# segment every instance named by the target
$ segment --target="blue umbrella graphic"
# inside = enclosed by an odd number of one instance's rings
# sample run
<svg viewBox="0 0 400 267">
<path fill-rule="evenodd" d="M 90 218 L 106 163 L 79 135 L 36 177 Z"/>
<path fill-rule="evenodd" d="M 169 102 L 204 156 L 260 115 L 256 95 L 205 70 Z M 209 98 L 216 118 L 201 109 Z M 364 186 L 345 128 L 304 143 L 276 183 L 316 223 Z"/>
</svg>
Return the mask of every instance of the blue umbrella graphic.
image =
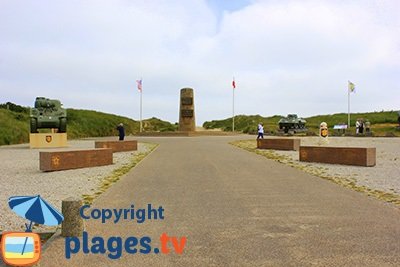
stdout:
<svg viewBox="0 0 400 267">
<path fill-rule="evenodd" d="M 8 202 L 11 209 L 20 216 L 30 221 L 29 227 L 26 223 L 26 232 L 31 232 L 32 224 L 34 222 L 40 224 L 51 226 L 55 226 L 60 224 L 64 219 L 63 215 L 38 195 L 36 196 L 18 196 L 10 197 Z M 23 247 L 22 254 L 24 253 L 25 246 L 28 238 L 26 238 L 25 243 Z"/>
</svg>

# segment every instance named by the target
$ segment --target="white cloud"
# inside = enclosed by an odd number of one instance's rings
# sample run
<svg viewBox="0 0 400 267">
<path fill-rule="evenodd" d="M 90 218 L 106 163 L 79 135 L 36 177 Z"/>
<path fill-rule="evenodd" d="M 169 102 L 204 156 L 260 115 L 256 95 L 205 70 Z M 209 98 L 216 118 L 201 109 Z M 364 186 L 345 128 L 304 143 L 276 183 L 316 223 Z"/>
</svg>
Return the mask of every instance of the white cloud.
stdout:
<svg viewBox="0 0 400 267">
<path fill-rule="evenodd" d="M 195 88 L 197 122 L 231 116 L 231 81 L 234 74 L 237 82 L 236 99 L 237 113 L 271 115 L 293 112 L 305 115 L 346 111 L 347 80 L 352 80 L 357 85 L 357 95 L 352 97 L 354 111 L 398 109 L 400 51 L 399 16 L 400 7 L 397 1 L 362 1 L 349 3 L 345 1 L 254 1 L 244 8 L 223 12 L 219 18 L 205 1 L 158 1 L 3 1 L 0 6 L 0 102 L 11 101 L 30 106 L 37 95 L 59 98 L 68 106 L 106 111 L 138 118 L 139 114 L 138 99 L 135 80 L 144 77 L 144 116 L 149 117 L 156 116 L 173 122 L 177 121 L 179 89 L 187 86 Z"/>
</svg>

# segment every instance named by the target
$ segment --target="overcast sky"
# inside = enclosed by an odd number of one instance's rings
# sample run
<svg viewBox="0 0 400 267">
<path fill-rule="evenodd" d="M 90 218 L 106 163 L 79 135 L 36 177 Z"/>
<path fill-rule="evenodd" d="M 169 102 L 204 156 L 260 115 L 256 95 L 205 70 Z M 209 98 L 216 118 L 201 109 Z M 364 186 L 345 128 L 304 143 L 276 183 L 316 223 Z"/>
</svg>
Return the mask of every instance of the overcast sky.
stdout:
<svg viewBox="0 0 400 267">
<path fill-rule="evenodd" d="M 347 81 L 352 81 L 356 86 L 356 93 L 351 95 L 352 111 L 399 110 L 400 103 L 400 1 L 345 1 L 225 0 L 151 0 L 147 1 L 99 0 L 47 0 L 0 0 L 0 103 L 8 101 L 32 107 L 36 95 L 60 99 L 65 107 L 97 110 L 139 119 L 139 94 L 135 81 L 143 77 L 143 117 L 156 117 L 173 122 L 178 121 L 179 89 L 191 86 L 195 91 L 195 107 L 198 126 L 206 120 L 226 118 L 232 116 L 232 76 L 236 78 L 235 101 L 235 113 L 268 115 L 294 113 L 303 116 L 342 112 L 347 112 Z"/>
</svg>

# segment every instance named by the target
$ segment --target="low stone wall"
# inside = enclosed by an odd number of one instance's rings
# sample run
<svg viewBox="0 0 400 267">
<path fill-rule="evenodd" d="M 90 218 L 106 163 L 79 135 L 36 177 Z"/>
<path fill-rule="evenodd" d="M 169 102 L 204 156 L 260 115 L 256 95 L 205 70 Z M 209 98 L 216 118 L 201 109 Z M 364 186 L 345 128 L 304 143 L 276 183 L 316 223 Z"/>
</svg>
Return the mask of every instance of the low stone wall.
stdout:
<svg viewBox="0 0 400 267">
<path fill-rule="evenodd" d="M 132 151 L 136 151 L 137 149 L 137 141 L 135 140 L 131 140 L 127 141 L 95 141 L 95 148 L 111 148 L 113 153 L 115 152 Z"/>
<path fill-rule="evenodd" d="M 102 148 L 100 149 L 78 150 L 70 150 L 45 152 L 41 151 L 39 155 L 40 161 L 40 171 L 55 171 L 81 168 L 98 166 L 109 165 L 113 163 L 113 156 L 112 149 L 106 148 Z"/>
<path fill-rule="evenodd" d="M 268 138 L 264 139 L 257 139 L 257 148 L 260 149 L 265 149 L 284 150 L 295 150 L 295 151 L 299 150 L 300 144 L 300 139 L 277 138 L 276 138 Z"/>
<path fill-rule="evenodd" d="M 334 164 L 353 165 L 360 166 L 376 166 L 376 148 L 340 147 L 330 147 L 308 146 L 300 146 L 299 157 L 300 161 L 313 162 L 325 163 Z"/>
</svg>

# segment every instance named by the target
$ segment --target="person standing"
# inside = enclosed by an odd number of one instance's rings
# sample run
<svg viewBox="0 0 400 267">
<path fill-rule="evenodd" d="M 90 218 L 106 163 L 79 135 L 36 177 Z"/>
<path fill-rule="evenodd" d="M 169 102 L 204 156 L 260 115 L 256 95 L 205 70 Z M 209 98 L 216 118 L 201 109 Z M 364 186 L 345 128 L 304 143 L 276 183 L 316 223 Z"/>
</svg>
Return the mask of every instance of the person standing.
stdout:
<svg viewBox="0 0 400 267">
<path fill-rule="evenodd" d="M 355 127 L 356 125 L 356 135 L 360 134 L 359 133 L 360 123 L 358 119 L 356 121 Z"/>
<path fill-rule="evenodd" d="M 360 122 L 359 131 L 360 134 L 364 134 L 364 122 L 363 118 Z"/>
<path fill-rule="evenodd" d="M 261 139 L 259 138 L 263 139 L 264 130 L 263 125 L 261 122 L 258 124 L 258 134 L 257 139 Z"/>
<path fill-rule="evenodd" d="M 119 133 L 119 141 L 123 141 L 125 136 L 125 130 L 123 124 L 124 123 L 120 123 L 117 127 L 117 129 Z"/>
</svg>

